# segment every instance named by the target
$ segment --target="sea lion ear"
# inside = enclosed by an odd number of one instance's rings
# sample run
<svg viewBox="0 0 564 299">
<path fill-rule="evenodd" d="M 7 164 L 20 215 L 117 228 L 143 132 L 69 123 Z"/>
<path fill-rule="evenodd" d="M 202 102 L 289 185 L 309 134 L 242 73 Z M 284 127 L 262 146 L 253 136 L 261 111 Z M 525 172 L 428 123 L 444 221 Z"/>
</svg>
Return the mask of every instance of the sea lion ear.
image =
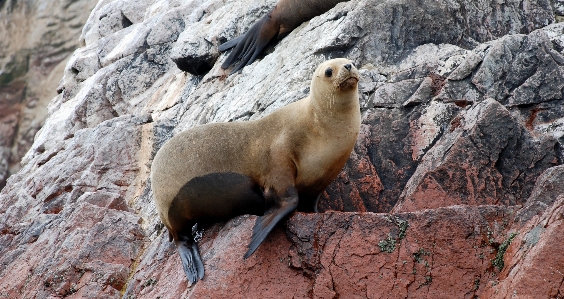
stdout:
<svg viewBox="0 0 564 299">
<path fill-rule="evenodd" d="M 331 69 L 330 67 L 326 69 L 325 72 L 325 77 L 331 77 L 333 73 L 332 67 Z"/>
</svg>

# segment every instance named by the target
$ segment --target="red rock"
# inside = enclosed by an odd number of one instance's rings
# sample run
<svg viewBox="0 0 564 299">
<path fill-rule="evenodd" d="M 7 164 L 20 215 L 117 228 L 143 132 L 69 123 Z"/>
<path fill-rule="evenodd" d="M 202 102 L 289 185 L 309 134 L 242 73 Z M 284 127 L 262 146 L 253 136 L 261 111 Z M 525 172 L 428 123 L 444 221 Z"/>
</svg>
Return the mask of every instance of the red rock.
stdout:
<svg viewBox="0 0 564 299">
<path fill-rule="evenodd" d="M 6 294 L 8 298 L 50 298 L 59 297 L 82 298 L 120 298 L 120 292 L 126 285 L 132 266 L 142 250 L 145 240 L 145 231 L 140 227 L 141 217 L 131 212 L 124 199 L 136 186 L 124 185 L 120 181 L 134 182 L 140 171 L 136 158 L 139 151 L 143 125 L 137 118 L 126 117 L 108 122 L 97 131 L 83 130 L 62 145 L 46 152 L 39 153 L 35 163 L 26 165 L 26 171 L 33 170 L 34 175 L 25 180 L 18 175 L 10 179 L 0 194 L 0 271 L 0 294 Z M 108 140 L 121 140 L 116 143 Z"/>
<path fill-rule="evenodd" d="M 282 297 L 307 298 L 397 298 L 408 297 L 461 298 L 480 294 L 488 281 L 497 277 L 490 260 L 496 256 L 496 245 L 502 242 L 507 232 L 507 222 L 514 216 L 516 209 L 496 206 L 469 207 L 457 206 L 420 212 L 391 215 L 387 214 L 330 212 L 321 214 L 297 213 L 287 221 L 287 237 L 279 226 L 249 259 L 242 260 L 256 217 L 243 216 L 207 229 L 200 245 L 206 271 L 205 278 L 191 287 L 186 280 L 175 247 L 164 238 L 165 233 L 150 246 L 127 287 L 125 295 L 140 298 L 274 298 Z"/>
<path fill-rule="evenodd" d="M 63 296 L 69 296 L 73 298 L 98 298 L 102 296 L 108 298 L 119 298 L 119 291 L 126 281 L 129 273 L 128 268 L 138 253 L 142 238 L 142 231 L 135 227 L 137 217 L 130 215 L 120 215 L 110 210 L 102 210 L 86 206 L 76 211 L 84 214 L 74 219 L 78 222 L 71 222 L 61 232 L 57 225 L 47 225 L 36 241 L 22 245 L 16 250 L 9 251 L 0 259 L 3 265 L 7 265 L 3 270 L 0 279 L 0 289 L 5 291 L 9 294 L 8 298 L 23 298 L 44 297 L 48 295 Z M 81 228 L 74 226 L 93 213 L 100 215 L 96 224 Z M 107 239 L 107 234 L 112 231 L 122 232 L 121 237 Z M 60 222 L 53 219 L 54 224 Z"/>
<path fill-rule="evenodd" d="M 281 228 L 277 228 L 252 256 L 244 261 L 243 256 L 247 249 L 256 217 L 240 216 L 224 224 L 215 225 L 205 231 L 205 235 L 199 245 L 205 268 L 205 278 L 194 285 L 189 285 L 182 268 L 178 254 L 173 244 L 168 241 L 168 234 L 164 231 L 158 242 L 154 242 L 137 268 L 136 272 L 127 288 L 125 295 L 137 298 L 215 298 L 274 298 L 281 297 L 308 298 L 308 291 L 310 287 L 310 280 L 300 272 L 289 267 L 288 251 L 291 245 Z"/>
<path fill-rule="evenodd" d="M 392 207 L 381 195 L 384 187 L 373 164 L 367 155 L 371 135 L 370 126 L 362 125 L 355 148 L 343 170 L 339 175 L 330 185 L 323 194 L 319 202 L 318 209 L 322 211 L 336 210 L 337 211 L 356 211 L 360 212 L 373 211 L 387 211 Z"/>
<path fill-rule="evenodd" d="M 488 239 L 498 241 L 505 236 L 507 228 L 503 224 L 515 214 L 515 208 L 487 206 L 477 207 L 456 206 L 420 212 L 396 214 L 346 213 L 305 214 L 298 213 L 288 222 L 288 233 L 295 245 L 291 248 L 292 266 L 301 269 L 313 278 L 313 297 L 318 298 L 403 298 L 407 297 L 424 298 L 462 298 L 480 294 L 484 287 L 484 282 L 495 276 L 490 261 L 495 255 L 496 246 L 488 244 Z M 395 246 L 385 247 L 395 242 Z"/>
<path fill-rule="evenodd" d="M 564 195 L 560 195 L 552 207 L 548 209 L 540 216 L 536 216 L 523 227 L 507 249 L 504 260 L 505 266 L 498 279 L 488 283 L 483 295 L 484 298 L 562 298 L 564 294 L 564 255 L 562 255 L 562 246 L 564 238 Z"/>
<path fill-rule="evenodd" d="M 366 157 L 362 157 L 353 152 L 345 168 L 322 195 L 317 208 L 321 211 L 327 211 L 331 210 L 344 211 L 355 211 L 362 212 L 371 211 L 378 208 L 380 193 L 384 188 L 372 163 L 368 162 Z"/>
<path fill-rule="evenodd" d="M 459 204 L 474 205 L 502 204 L 507 205 L 523 204 L 532 191 L 536 178 L 545 170 L 552 166 L 554 160 L 553 141 L 545 137 L 546 142 L 538 142 L 515 120 L 504 106 L 490 98 L 473 106 L 463 113 L 463 119 L 458 119 L 463 125 L 457 123 L 453 130 L 447 133 L 427 152 L 403 191 L 401 197 L 392 211 L 397 212 L 415 211 Z"/>
</svg>

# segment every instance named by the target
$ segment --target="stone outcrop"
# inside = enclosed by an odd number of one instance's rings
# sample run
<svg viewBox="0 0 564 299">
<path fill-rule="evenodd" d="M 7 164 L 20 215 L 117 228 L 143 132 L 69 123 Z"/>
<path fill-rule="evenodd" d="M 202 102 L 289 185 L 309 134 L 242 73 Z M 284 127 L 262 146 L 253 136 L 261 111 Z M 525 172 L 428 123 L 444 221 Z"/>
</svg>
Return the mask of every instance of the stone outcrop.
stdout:
<svg viewBox="0 0 564 299">
<path fill-rule="evenodd" d="M 56 90 L 63 73 L 67 60 L 74 50 L 80 46 L 79 36 L 92 8 L 96 5 L 97 1 L 89 0 L 67 1 L 63 0 L 45 1 L 40 0 L 24 1 L 0 1 L 0 189 L 4 186 L 8 177 L 20 169 L 20 161 L 32 144 L 36 133 L 42 126 L 47 116 L 47 106 L 50 100 L 57 95 Z"/>
<path fill-rule="evenodd" d="M 558 253 L 563 235 L 564 196 L 559 195 L 555 203 L 540 216 L 537 216 L 521 229 L 519 234 L 515 236 L 506 249 L 503 263 L 504 267 L 497 280 L 490 282 L 487 288 L 482 295 L 485 298 L 508 298 L 512 297 L 525 298 L 560 298 L 564 293 L 564 276 L 561 270 L 564 266 L 564 260 L 558 256 Z"/>
<path fill-rule="evenodd" d="M 470 208 L 463 206 L 451 207 L 412 213 L 389 214 L 328 212 L 321 214 L 309 214 L 297 213 L 287 221 L 287 240 L 281 228 L 274 232 L 273 236 L 258 249 L 257 253 L 246 260 L 241 259 L 251 236 L 246 232 L 251 230 L 256 217 L 240 217 L 207 231 L 200 244 L 208 267 L 204 281 L 198 283 L 192 288 L 187 288 L 187 283 L 180 264 L 172 259 L 163 260 L 157 252 L 175 256 L 176 252 L 161 239 L 152 246 L 146 259 L 142 261 L 125 295 L 135 294 L 138 298 L 183 298 L 192 296 L 207 298 L 253 298 L 257 297 L 278 298 L 282 293 L 297 298 L 334 298 L 339 296 L 356 295 L 361 298 L 404 298 L 408 296 L 436 298 L 460 298 L 480 294 L 497 275 L 489 261 L 496 258 L 499 246 L 506 238 L 508 228 L 506 220 L 514 216 L 516 207 L 486 206 Z M 451 229 L 444 229 L 450 222 L 458 224 Z"/>
<path fill-rule="evenodd" d="M 250 1 L 103 0 L 97 4 L 83 28 L 80 40 L 85 43 L 68 59 L 58 93 L 49 104 L 48 117 L 22 161 L 22 169 L 10 178 L 0 194 L 0 298 L 225 298 L 272 297 L 317 298 L 511 298 L 558 298 L 564 296 L 564 260 L 558 250 L 562 236 L 564 139 L 563 80 L 564 23 L 554 23 L 559 13 L 558 1 L 413 1 L 350 0 L 299 26 L 243 70 L 230 76 L 219 67 L 226 55 L 216 51 L 218 45 L 242 33 L 276 3 L 272 0 Z M 242 260 L 256 217 L 245 215 L 198 230 L 206 277 L 195 285 L 187 283 L 175 248 L 156 214 L 149 179 L 152 158 L 166 140 L 185 129 L 210 122 L 254 120 L 307 95 L 311 74 L 319 62 L 342 55 L 354 60 L 362 76 L 359 86 L 362 115 L 361 132 L 347 165 L 322 196 L 319 214 L 296 213 L 280 224 L 250 259 Z M 178 69 L 174 60 L 201 66 L 196 76 Z"/>
</svg>

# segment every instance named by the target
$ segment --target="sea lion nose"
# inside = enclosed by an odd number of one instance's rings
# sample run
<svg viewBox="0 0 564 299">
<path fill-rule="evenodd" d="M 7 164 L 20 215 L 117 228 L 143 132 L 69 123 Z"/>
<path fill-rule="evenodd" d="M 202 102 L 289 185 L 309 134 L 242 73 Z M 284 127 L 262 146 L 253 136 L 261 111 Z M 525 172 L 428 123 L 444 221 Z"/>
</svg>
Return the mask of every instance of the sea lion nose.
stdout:
<svg viewBox="0 0 564 299">
<path fill-rule="evenodd" d="M 351 69 L 351 64 L 350 63 L 345 65 L 344 64 L 344 68 L 348 70 L 349 72 Z"/>
</svg>

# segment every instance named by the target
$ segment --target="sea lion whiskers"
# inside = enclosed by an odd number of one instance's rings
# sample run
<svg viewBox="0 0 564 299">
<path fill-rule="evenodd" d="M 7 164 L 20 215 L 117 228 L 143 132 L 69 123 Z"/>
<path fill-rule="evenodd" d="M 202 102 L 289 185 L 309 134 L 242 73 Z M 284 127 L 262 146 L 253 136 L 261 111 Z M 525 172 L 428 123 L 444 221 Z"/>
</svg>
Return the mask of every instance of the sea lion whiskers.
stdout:
<svg viewBox="0 0 564 299">
<path fill-rule="evenodd" d="M 352 64 L 348 64 L 338 71 L 337 76 L 337 80 L 334 81 L 334 85 L 335 85 L 337 89 L 343 89 L 349 87 L 355 87 L 359 80 L 358 72 L 352 72 L 351 70 Z"/>
<path fill-rule="evenodd" d="M 331 115 L 332 117 L 333 115 L 333 109 L 331 109 L 335 106 L 335 102 L 336 88 L 332 90 L 331 89 L 329 100 L 329 107 Z"/>
</svg>

